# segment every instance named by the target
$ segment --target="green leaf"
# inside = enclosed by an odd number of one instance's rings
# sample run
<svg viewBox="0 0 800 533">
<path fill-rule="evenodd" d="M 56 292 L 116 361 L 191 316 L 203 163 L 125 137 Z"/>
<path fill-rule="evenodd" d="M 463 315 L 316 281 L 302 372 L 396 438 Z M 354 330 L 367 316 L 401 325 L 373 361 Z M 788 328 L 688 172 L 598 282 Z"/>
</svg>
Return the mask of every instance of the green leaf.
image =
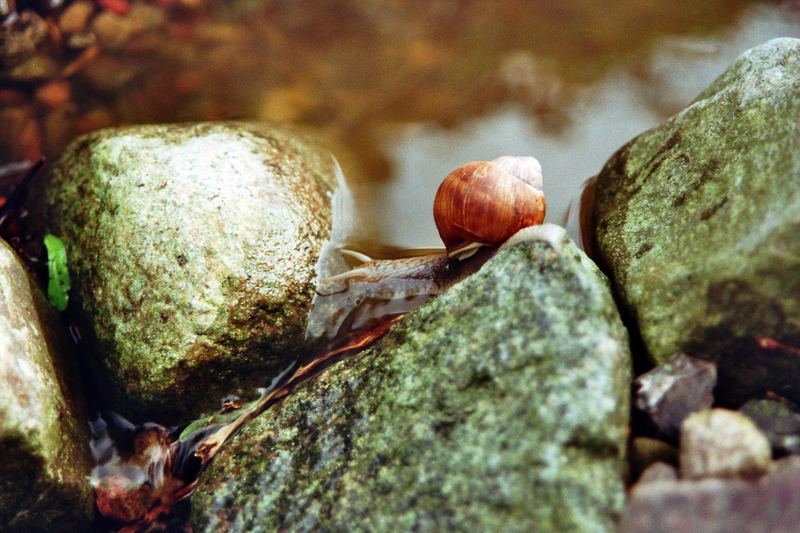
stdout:
<svg viewBox="0 0 800 533">
<path fill-rule="evenodd" d="M 49 277 L 48 288 L 48 298 L 58 311 L 63 311 L 67 308 L 70 286 L 70 279 L 67 261 L 67 254 L 65 246 L 61 239 L 51 234 L 47 234 L 44 238 L 44 244 L 47 250 L 48 262 L 48 273 Z"/>
</svg>

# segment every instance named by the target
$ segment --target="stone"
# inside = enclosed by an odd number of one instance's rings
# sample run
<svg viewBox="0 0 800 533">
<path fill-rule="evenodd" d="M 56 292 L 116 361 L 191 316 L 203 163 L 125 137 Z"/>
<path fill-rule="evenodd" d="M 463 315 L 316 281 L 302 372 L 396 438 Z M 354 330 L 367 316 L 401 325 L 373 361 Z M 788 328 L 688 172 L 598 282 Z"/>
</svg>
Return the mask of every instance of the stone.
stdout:
<svg viewBox="0 0 800 533">
<path fill-rule="evenodd" d="M 59 109 L 65 106 L 70 102 L 71 96 L 71 86 L 69 82 L 65 80 L 54 80 L 43 85 L 37 88 L 35 95 L 36 100 L 50 111 Z"/>
<path fill-rule="evenodd" d="M 771 451 L 769 442 L 752 421 L 742 414 L 724 409 L 713 409 L 690 415 L 684 422 L 681 428 L 680 443 L 680 470 L 682 478 L 693 479 L 712 477 L 727 477 L 756 478 L 769 471 L 771 460 Z"/>
<path fill-rule="evenodd" d="M 122 48 L 134 34 L 136 30 L 135 26 L 127 16 L 117 14 L 111 11 L 103 11 L 93 18 L 91 26 L 91 31 L 96 37 L 100 45 L 105 49 L 114 50 Z"/>
<path fill-rule="evenodd" d="M 91 29 L 98 41 L 103 48 L 113 50 L 120 50 L 134 37 L 145 32 L 155 31 L 165 23 L 166 17 L 164 10 L 158 7 L 142 3 L 134 3 L 126 15 L 117 14 L 111 11 L 103 11 L 92 19 Z"/>
<path fill-rule="evenodd" d="M 654 462 L 646 468 L 639 478 L 633 490 L 637 490 L 642 486 L 649 483 L 653 483 L 665 481 L 677 481 L 678 477 L 676 468 L 670 464 L 662 462 Z"/>
<path fill-rule="evenodd" d="M 95 5 L 90 0 L 79 0 L 68 5 L 58 18 L 58 25 L 63 34 L 68 35 L 83 33 L 88 27 L 91 18 L 95 11 Z"/>
<path fill-rule="evenodd" d="M 0 448 L 2 455 L 0 466 L 0 531 L 85 531 L 93 516 L 92 490 L 87 480 L 91 467 L 86 418 L 69 352 L 63 342 L 64 332 L 58 329 L 55 313 L 12 249 L 0 238 Z"/>
<path fill-rule="evenodd" d="M 631 463 L 634 477 L 641 475 L 652 465 L 658 463 L 663 464 L 676 465 L 678 461 L 678 453 L 675 447 L 663 441 L 657 439 L 645 437 L 635 437 L 632 442 L 631 447 Z"/>
<path fill-rule="evenodd" d="M 14 67 L 23 62 L 32 55 L 44 40 L 47 34 L 47 23 L 37 14 L 31 10 L 26 10 L 14 18 L 6 20 L 0 25 L 0 71 Z"/>
<path fill-rule="evenodd" d="M 785 454 L 800 454 L 800 414 L 793 410 L 784 402 L 763 399 L 761 400 L 750 400 L 739 409 L 740 413 L 750 418 L 766 436 L 775 452 Z"/>
<path fill-rule="evenodd" d="M 716 383 L 717 372 L 715 363 L 690 357 L 685 354 L 677 354 L 668 361 L 640 376 L 634 382 L 636 407 L 645 413 L 656 428 L 664 435 L 671 438 L 677 437 L 682 422 L 689 414 L 711 408 L 713 400 L 713 390 Z"/>
<path fill-rule="evenodd" d="M 500 251 L 477 272 L 409 314 L 375 346 L 350 359 L 340 362 L 244 427 L 206 469 L 192 503 L 194 531 L 308 530 L 454 531 L 613 531 L 623 502 L 623 460 L 627 430 L 630 363 L 628 339 L 603 275 L 557 226 L 548 225 L 531 234 L 531 240 Z"/>
<path fill-rule="evenodd" d="M 746 52 L 686 109 L 622 147 L 606 164 L 598 177 L 593 219 L 599 261 L 612 279 L 617 295 L 650 356 L 659 364 L 680 351 L 717 361 L 719 376 L 716 400 L 733 407 L 771 390 L 796 402 L 800 400 L 800 363 L 800 320 L 800 217 L 800 120 L 800 39 L 775 39 Z"/>
<path fill-rule="evenodd" d="M 314 294 L 315 262 L 331 227 L 330 195 L 336 179 L 336 160 L 324 149 L 290 131 L 261 124 L 228 122 L 136 127 L 104 130 L 78 138 L 62 154 L 46 175 L 32 185 L 31 217 L 65 242 L 73 275 L 73 291 L 81 309 L 81 321 L 93 365 L 109 406 L 137 422 L 148 419 L 177 424 L 216 407 L 223 396 L 242 393 L 266 382 L 302 352 L 306 317 Z"/>
<path fill-rule="evenodd" d="M 696 481 L 661 481 L 637 485 L 630 498 L 621 521 L 620 529 L 621 533 L 728 533 L 737 531 L 756 532 L 795 532 L 800 521 L 800 468 L 795 464 L 785 464 L 778 462 L 772 473 L 756 484 L 737 480 L 707 479 Z"/>
<path fill-rule="evenodd" d="M 101 56 L 86 65 L 82 72 L 83 76 L 90 85 L 96 90 L 101 92 L 110 93 L 122 90 L 126 86 L 133 82 L 143 74 L 142 66 L 125 60 L 106 56 Z"/>
<path fill-rule="evenodd" d="M 167 20 L 167 15 L 164 9 L 155 5 L 144 3 L 134 3 L 131 6 L 127 16 L 134 28 L 136 33 L 151 32 L 159 29 L 164 25 Z"/>
<path fill-rule="evenodd" d="M 7 81 L 17 83 L 36 83 L 49 80 L 57 76 L 59 72 L 59 65 L 51 56 L 43 52 L 32 55 L 16 66 L 0 73 L 0 82 Z"/>
</svg>

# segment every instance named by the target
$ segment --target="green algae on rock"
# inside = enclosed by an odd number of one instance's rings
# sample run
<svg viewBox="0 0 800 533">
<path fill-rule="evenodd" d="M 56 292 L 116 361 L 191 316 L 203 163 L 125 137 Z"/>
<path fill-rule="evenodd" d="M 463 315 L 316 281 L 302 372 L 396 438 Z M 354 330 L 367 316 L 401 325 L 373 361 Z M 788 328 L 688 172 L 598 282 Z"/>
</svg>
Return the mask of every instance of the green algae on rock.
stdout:
<svg viewBox="0 0 800 533">
<path fill-rule="evenodd" d="M 91 469 L 87 422 L 69 353 L 59 341 L 56 313 L 30 277 L 23 264 L 7 244 L 0 238 L 0 453 L 0 528 L 4 531 L 81 531 L 87 529 L 92 517 L 93 508 L 92 491 L 87 478 Z"/>
<path fill-rule="evenodd" d="M 135 419 L 156 416 L 163 421 L 179 421 L 214 407 L 224 395 L 264 383 L 298 353 L 303 341 L 305 320 L 314 293 L 315 261 L 331 227 L 330 194 L 335 184 L 336 164 L 331 154 L 291 131 L 262 124 L 240 123 L 202 123 L 177 125 L 154 125 L 105 130 L 81 137 L 65 150 L 36 190 L 42 205 L 33 211 L 44 219 L 44 229 L 62 237 L 68 249 L 74 285 L 93 346 L 95 365 L 112 407 Z"/>
<path fill-rule="evenodd" d="M 650 356 L 659 364 L 680 351 L 717 361 L 719 372 L 718 400 L 736 405 L 748 397 L 770 389 L 800 402 L 800 366 L 796 348 L 800 343 L 800 122 L 800 39 L 776 39 L 745 53 L 686 109 L 658 127 L 637 137 L 613 156 L 598 177 L 595 211 L 595 238 L 600 257 Z"/>
<path fill-rule="evenodd" d="M 629 395 L 629 354 L 627 337 L 603 275 L 555 225 L 535 229 L 536 239 L 499 252 L 480 271 L 408 315 L 373 348 L 336 365 L 245 426 L 226 446 L 202 477 L 193 501 L 193 524 L 197 531 L 356 530 L 612 531 L 624 498 L 622 475 Z"/>
</svg>

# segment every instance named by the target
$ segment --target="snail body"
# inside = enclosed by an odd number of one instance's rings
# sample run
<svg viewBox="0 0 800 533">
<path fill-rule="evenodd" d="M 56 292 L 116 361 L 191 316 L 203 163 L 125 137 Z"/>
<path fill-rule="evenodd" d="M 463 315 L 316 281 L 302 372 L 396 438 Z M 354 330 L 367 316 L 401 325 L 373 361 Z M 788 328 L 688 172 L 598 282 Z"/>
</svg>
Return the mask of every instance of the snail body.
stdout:
<svg viewBox="0 0 800 533">
<path fill-rule="evenodd" d="M 537 160 L 531 157 L 504 156 L 492 161 L 480 161 L 469 163 L 451 172 L 440 185 L 434 201 L 434 219 L 448 253 L 389 260 L 375 260 L 351 250 L 336 249 L 335 253 L 362 261 L 358 267 L 318 281 L 316 298 L 308 320 L 306 334 L 308 339 L 331 339 L 345 332 L 364 327 L 373 321 L 386 316 L 402 314 L 418 306 L 478 269 L 505 243 L 512 244 L 529 237 L 521 229 L 542 224 L 546 209 L 541 168 Z"/>
<path fill-rule="evenodd" d="M 317 285 L 317 295 L 307 321 L 307 337 L 330 339 L 343 332 L 363 327 L 372 321 L 389 315 L 402 314 L 417 307 L 463 278 L 479 269 L 481 265 L 493 255 L 493 250 L 484 249 L 463 261 L 453 261 L 445 253 L 388 260 L 369 260 L 358 267 L 335 276 L 320 280 Z"/>
<path fill-rule="evenodd" d="M 546 204 L 542 188 L 543 182 L 540 163 L 533 157 L 504 156 L 491 161 L 478 161 L 466 164 L 452 171 L 443 181 L 436 194 L 434 202 L 434 218 L 440 235 L 451 258 L 462 258 L 472 254 L 477 247 L 484 245 L 495 247 L 500 245 L 522 228 L 543 223 L 546 211 Z"/>
</svg>

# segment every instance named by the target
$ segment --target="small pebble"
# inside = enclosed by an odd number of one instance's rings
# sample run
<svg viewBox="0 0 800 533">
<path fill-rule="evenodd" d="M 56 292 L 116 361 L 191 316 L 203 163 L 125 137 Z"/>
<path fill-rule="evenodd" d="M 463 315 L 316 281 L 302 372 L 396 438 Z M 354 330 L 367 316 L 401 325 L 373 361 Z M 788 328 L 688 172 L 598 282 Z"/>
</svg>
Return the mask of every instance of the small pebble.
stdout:
<svg viewBox="0 0 800 533">
<path fill-rule="evenodd" d="M 659 463 L 665 463 L 677 465 L 678 459 L 678 452 L 676 448 L 665 442 L 660 440 L 646 437 L 635 437 L 632 443 L 632 455 L 631 459 L 633 468 L 634 475 L 638 475 L 648 469 L 652 464 Z"/>
<path fill-rule="evenodd" d="M 693 414 L 686 418 L 681 426 L 680 441 L 680 470 L 682 478 L 693 479 L 713 477 L 750 479 L 759 477 L 769 471 L 771 462 L 771 451 L 769 442 L 766 437 L 749 418 L 737 412 L 724 409 L 712 409 Z"/>
<path fill-rule="evenodd" d="M 140 33 L 155 30 L 164 25 L 167 20 L 165 10 L 157 6 L 144 3 L 137 3 L 132 5 L 127 16 L 134 28 L 135 32 Z"/>
<path fill-rule="evenodd" d="M 634 488 L 637 488 L 648 483 L 663 482 L 672 482 L 678 480 L 678 476 L 677 471 L 674 466 L 663 462 L 656 462 L 652 464 L 643 472 Z"/>
<path fill-rule="evenodd" d="M 92 31 L 103 48 L 110 49 L 118 49 L 125 45 L 135 31 L 135 27 L 131 20 L 125 16 L 118 15 L 110 11 L 104 11 L 94 18 L 92 22 Z"/>
<path fill-rule="evenodd" d="M 132 62 L 127 62 L 103 55 L 101 55 L 94 60 L 88 63 L 83 70 L 83 75 L 88 82 L 96 89 L 103 92 L 114 92 L 119 90 L 134 80 L 140 73 L 139 67 Z"/>
<path fill-rule="evenodd" d="M 684 419 L 691 413 L 710 408 L 713 400 L 713 389 L 716 383 L 716 365 L 712 362 L 701 360 L 681 353 L 674 356 L 669 361 L 638 377 L 634 383 L 636 389 L 635 406 L 646 413 L 659 432 L 670 438 L 676 437 Z"/>
<path fill-rule="evenodd" d="M 93 3 L 88 1 L 81 0 L 72 3 L 67 7 L 58 19 L 58 26 L 63 33 L 68 35 L 82 33 L 88 28 L 89 22 L 95 11 L 95 7 Z"/>
<path fill-rule="evenodd" d="M 70 101 L 71 89 L 69 81 L 57 79 L 47 83 L 41 86 L 37 89 L 35 94 L 37 101 L 49 109 L 54 110 L 59 108 L 65 105 Z"/>
<path fill-rule="evenodd" d="M 11 69 L 2 73 L 2 78 L 19 83 L 34 83 L 50 79 L 58 75 L 59 67 L 57 63 L 50 55 L 43 53 L 38 53 L 28 58 L 23 62 Z"/>
<path fill-rule="evenodd" d="M 43 19 L 31 10 L 26 10 L 16 16 L 0 23 L 0 69 L 7 69 L 20 64 L 32 55 L 47 36 L 47 25 Z"/>
</svg>

